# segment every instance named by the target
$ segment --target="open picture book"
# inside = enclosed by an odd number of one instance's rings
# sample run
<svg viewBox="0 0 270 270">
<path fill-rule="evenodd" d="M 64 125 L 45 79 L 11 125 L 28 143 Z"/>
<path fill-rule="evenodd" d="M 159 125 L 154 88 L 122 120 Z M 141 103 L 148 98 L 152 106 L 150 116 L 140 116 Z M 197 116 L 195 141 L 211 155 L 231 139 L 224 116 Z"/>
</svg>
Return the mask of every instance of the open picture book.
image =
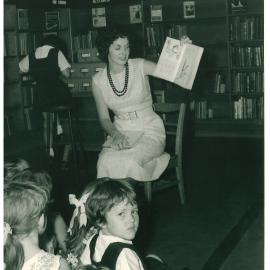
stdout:
<svg viewBox="0 0 270 270">
<path fill-rule="evenodd" d="M 204 48 L 197 46 L 193 44 L 182 44 L 181 46 L 180 40 L 168 37 L 167 37 L 160 56 L 157 65 L 154 76 L 167 80 L 187 89 L 192 89 L 193 84 L 198 68 L 203 52 Z"/>
<path fill-rule="evenodd" d="M 123 134 L 128 138 L 128 143 L 124 148 L 124 149 L 128 149 L 132 148 L 138 143 L 142 136 L 143 136 L 144 132 L 140 131 L 119 131 Z M 104 148 L 109 148 L 118 149 L 118 146 L 113 143 L 113 138 L 109 136 L 108 137 L 106 141 L 103 145 Z"/>
</svg>

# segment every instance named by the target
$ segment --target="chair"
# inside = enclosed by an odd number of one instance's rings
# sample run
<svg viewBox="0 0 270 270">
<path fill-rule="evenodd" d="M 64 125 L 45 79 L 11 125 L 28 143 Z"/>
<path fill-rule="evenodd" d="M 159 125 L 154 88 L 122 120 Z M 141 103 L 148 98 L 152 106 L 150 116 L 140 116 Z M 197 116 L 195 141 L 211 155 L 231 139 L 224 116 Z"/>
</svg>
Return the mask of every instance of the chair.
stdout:
<svg viewBox="0 0 270 270">
<path fill-rule="evenodd" d="M 162 190 L 162 189 L 176 185 L 178 186 L 181 204 L 185 204 L 185 192 L 183 175 L 182 160 L 182 146 L 183 130 L 184 122 L 186 107 L 186 103 L 154 103 L 154 109 L 163 119 L 166 131 L 167 141 L 172 135 L 174 138 L 174 146 L 170 155 L 170 160 L 165 172 L 169 169 L 175 169 L 176 178 L 169 180 L 159 179 L 155 181 L 148 181 L 144 183 L 144 190 L 147 202 L 151 204 L 152 196 L 153 192 Z M 177 121 L 171 121 L 173 114 L 177 114 Z"/>
</svg>

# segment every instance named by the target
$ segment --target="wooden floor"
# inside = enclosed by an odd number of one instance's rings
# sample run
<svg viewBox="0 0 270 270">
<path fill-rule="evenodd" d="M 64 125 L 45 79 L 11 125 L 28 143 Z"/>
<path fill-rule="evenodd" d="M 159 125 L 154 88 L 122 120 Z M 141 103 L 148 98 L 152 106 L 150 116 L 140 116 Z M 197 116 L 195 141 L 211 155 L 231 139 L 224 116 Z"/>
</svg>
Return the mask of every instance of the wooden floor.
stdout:
<svg viewBox="0 0 270 270">
<path fill-rule="evenodd" d="M 200 139 L 196 138 L 189 141 L 185 148 L 184 159 L 184 169 L 187 203 L 183 207 L 180 203 L 177 191 L 174 187 L 153 195 L 153 203 L 150 208 L 146 208 L 144 201 L 140 200 L 141 223 L 135 243 L 146 252 L 159 254 L 174 270 L 188 269 L 195 270 L 214 270 L 218 269 L 229 270 L 263 270 L 263 246 L 264 242 L 263 223 L 263 141 L 259 139 Z M 71 160 L 69 170 L 59 170 L 59 166 L 50 166 L 54 181 L 54 194 L 59 208 L 68 221 L 74 208 L 68 205 L 68 193 L 79 194 L 87 183 L 96 177 L 96 169 L 97 153 L 86 153 L 86 155 L 80 155 L 79 175 L 75 171 Z M 139 199 L 142 198 L 142 192 L 138 189 Z"/>
</svg>

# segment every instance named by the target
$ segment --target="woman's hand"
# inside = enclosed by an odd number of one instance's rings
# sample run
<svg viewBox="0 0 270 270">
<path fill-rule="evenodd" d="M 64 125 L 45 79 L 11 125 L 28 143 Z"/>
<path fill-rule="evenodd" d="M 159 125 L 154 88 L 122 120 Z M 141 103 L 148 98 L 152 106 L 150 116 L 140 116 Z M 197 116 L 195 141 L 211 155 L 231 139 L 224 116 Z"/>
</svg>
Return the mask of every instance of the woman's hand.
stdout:
<svg viewBox="0 0 270 270">
<path fill-rule="evenodd" d="M 180 38 L 180 44 L 181 46 L 185 44 L 191 44 L 192 43 L 192 39 L 191 41 L 188 36 L 184 35 Z"/>
<path fill-rule="evenodd" d="M 113 140 L 112 143 L 113 147 L 118 150 L 120 150 L 128 148 L 130 145 L 128 141 L 128 137 L 121 133 L 120 131 L 116 130 L 115 130 L 112 135 Z"/>
</svg>

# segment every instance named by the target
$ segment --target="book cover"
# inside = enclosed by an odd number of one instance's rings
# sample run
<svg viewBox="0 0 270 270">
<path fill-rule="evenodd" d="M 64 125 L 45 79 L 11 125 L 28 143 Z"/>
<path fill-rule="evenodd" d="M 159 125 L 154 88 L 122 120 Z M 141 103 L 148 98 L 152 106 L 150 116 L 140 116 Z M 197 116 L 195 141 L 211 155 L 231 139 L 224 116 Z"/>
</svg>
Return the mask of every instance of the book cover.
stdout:
<svg viewBox="0 0 270 270">
<path fill-rule="evenodd" d="M 128 144 L 123 148 L 125 149 L 129 149 L 134 147 L 139 141 L 143 135 L 144 133 L 141 131 L 121 131 L 121 133 L 128 137 Z M 108 137 L 108 138 L 104 144 L 103 145 L 104 148 L 109 148 L 118 149 L 118 146 L 114 144 L 113 143 L 113 138 L 109 136 Z"/>
<path fill-rule="evenodd" d="M 204 49 L 200 47 L 193 44 L 185 44 L 181 45 L 180 40 L 175 39 L 167 37 L 160 56 L 154 74 L 154 76 L 167 80 L 187 89 L 191 89 L 195 78 L 202 54 Z"/>
<path fill-rule="evenodd" d="M 162 5 L 152 5 L 150 6 L 151 16 L 151 22 L 156 22 L 161 21 L 163 20 L 162 13 Z"/>
<path fill-rule="evenodd" d="M 93 27 L 106 27 L 106 16 L 105 7 L 100 7 L 98 8 L 92 8 L 92 19 Z"/>
<path fill-rule="evenodd" d="M 141 23 L 142 21 L 142 12 L 141 5 L 132 5 L 130 6 L 129 6 L 130 22 L 131 24 L 136 23 Z"/>
</svg>

